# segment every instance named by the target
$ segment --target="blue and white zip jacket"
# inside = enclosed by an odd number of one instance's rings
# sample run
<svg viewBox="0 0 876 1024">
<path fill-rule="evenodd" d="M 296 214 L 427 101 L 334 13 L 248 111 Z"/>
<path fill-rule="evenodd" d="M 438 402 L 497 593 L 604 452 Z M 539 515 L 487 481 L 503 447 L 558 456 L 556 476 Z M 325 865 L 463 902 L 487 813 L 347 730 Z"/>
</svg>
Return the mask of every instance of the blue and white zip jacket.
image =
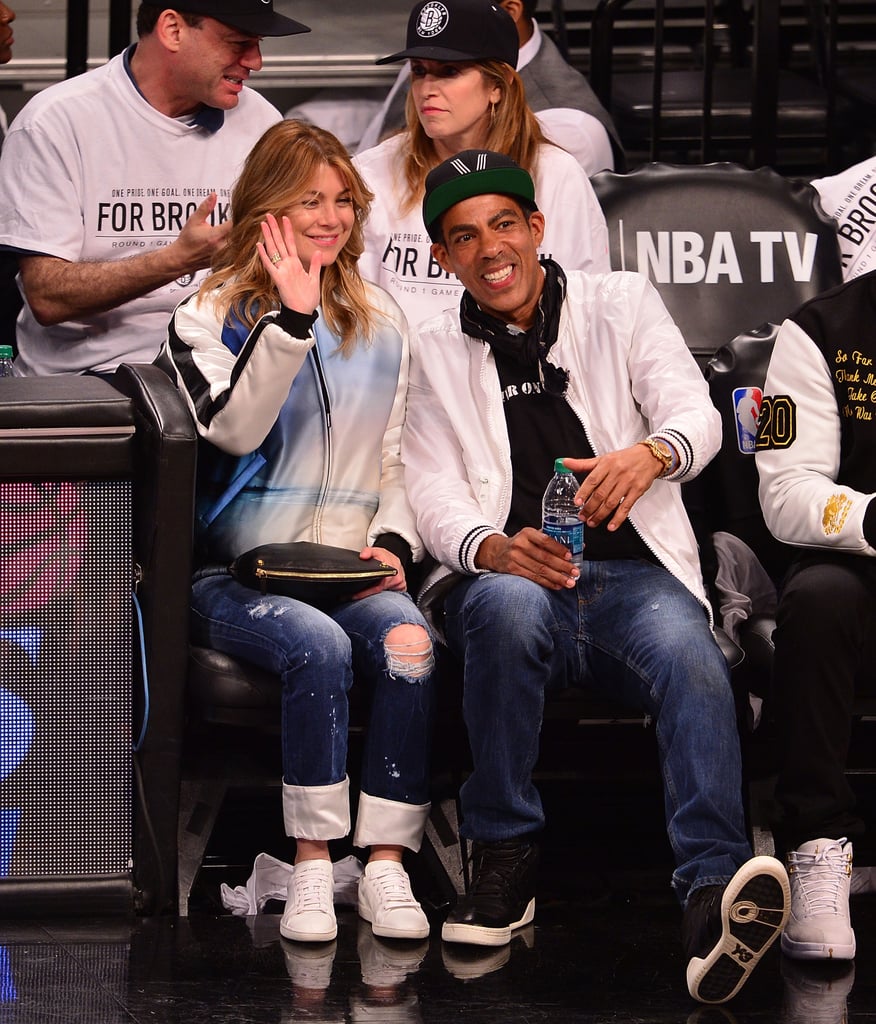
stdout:
<svg viewBox="0 0 876 1024">
<path fill-rule="evenodd" d="M 681 459 L 671 476 L 657 479 L 632 507 L 630 521 L 660 562 L 701 601 L 711 615 L 702 580 L 696 542 L 677 484 L 696 476 L 718 452 L 721 439 L 721 420 L 709 397 L 708 386 L 655 288 L 642 275 L 625 272 L 592 275 L 569 271 L 557 340 L 549 352 L 549 361 L 569 370 L 570 380 L 566 399 L 581 421 L 596 455 L 626 448 L 654 433 L 672 442 Z M 421 324 L 411 343 L 411 373 L 402 450 L 408 492 L 423 542 L 442 564 L 428 577 L 420 600 L 426 610 L 442 588 L 436 585 L 451 573 L 476 574 L 475 555 L 483 538 L 501 531 L 509 513 L 512 488 L 512 461 L 496 365 L 489 345 L 462 333 L 458 313 L 449 311 Z"/>
<path fill-rule="evenodd" d="M 366 283 L 369 303 L 379 312 L 373 341 L 359 341 L 348 358 L 337 352 L 338 342 L 317 311 L 316 318 L 283 308 L 262 317 L 251 330 L 243 324 L 225 325 L 210 296 L 192 295 L 175 309 L 165 347 L 176 368 L 177 381 L 204 441 L 199 456 L 196 532 L 202 559 L 224 564 L 253 546 L 271 542 L 314 541 L 358 550 L 389 533 L 405 539 L 416 561 L 423 553 L 404 488 L 400 451 L 408 371 L 407 323 L 395 302 L 378 287 Z"/>
</svg>

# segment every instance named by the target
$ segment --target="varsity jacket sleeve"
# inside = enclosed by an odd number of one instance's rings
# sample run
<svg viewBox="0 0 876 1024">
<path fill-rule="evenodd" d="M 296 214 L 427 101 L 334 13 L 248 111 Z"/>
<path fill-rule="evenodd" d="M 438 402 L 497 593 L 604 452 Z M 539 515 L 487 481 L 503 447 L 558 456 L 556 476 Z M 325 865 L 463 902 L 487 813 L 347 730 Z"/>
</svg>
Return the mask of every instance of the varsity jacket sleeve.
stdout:
<svg viewBox="0 0 876 1024">
<path fill-rule="evenodd" d="M 759 497 L 767 526 L 778 540 L 803 547 L 824 548 L 862 555 L 876 556 L 876 549 L 869 544 L 864 533 L 865 514 L 873 496 L 836 483 L 840 464 L 840 416 L 829 368 L 819 348 L 796 322 L 786 319 L 778 333 L 767 374 L 757 440 L 756 462 L 760 480 Z"/>
<path fill-rule="evenodd" d="M 297 313 L 285 308 L 265 315 L 252 328 L 237 356 L 222 341 L 223 323 L 211 301 L 200 298 L 199 292 L 178 305 L 170 323 L 165 348 L 175 367 L 178 385 L 188 404 L 200 435 L 221 450 L 238 457 L 256 450 L 266 437 L 277 418 L 293 381 L 314 342 L 311 328 L 316 316 Z"/>
</svg>

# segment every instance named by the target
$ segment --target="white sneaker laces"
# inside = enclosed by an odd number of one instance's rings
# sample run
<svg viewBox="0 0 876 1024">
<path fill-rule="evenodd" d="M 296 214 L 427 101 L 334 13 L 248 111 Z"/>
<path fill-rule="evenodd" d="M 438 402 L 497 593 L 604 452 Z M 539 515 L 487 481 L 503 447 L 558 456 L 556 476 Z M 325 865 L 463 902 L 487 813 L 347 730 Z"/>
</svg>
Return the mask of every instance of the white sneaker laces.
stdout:
<svg viewBox="0 0 876 1024">
<path fill-rule="evenodd" d="M 828 843 L 813 853 L 795 851 L 791 853 L 789 859 L 791 869 L 808 902 L 812 915 L 837 913 L 841 887 L 845 878 L 851 875 L 851 857 L 843 851 L 842 846 L 846 841 L 845 837 L 837 841 Z"/>
<path fill-rule="evenodd" d="M 332 906 L 333 886 L 330 890 L 330 878 L 326 875 L 319 872 L 302 872 L 295 887 L 296 903 L 296 910 L 300 913 L 318 912 L 329 913 Z"/>
<path fill-rule="evenodd" d="M 392 869 L 384 870 L 375 873 L 369 876 L 379 890 L 382 904 L 389 910 L 405 907 L 414 907 L 418 905 L 412 893 L 409 878 L 405 872 Z"/>
</svg>

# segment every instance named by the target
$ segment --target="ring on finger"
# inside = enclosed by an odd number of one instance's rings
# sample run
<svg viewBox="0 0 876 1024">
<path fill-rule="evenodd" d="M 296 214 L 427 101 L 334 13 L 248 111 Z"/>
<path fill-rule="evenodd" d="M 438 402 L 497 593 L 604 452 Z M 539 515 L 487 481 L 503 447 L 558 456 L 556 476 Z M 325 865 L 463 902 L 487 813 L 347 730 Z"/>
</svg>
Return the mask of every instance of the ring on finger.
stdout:
<svg viewBox="0 0 876 1024">
<path fill-rule="evenodd" d="M 282 261 L 282 257 L 279 252 L 275 252 L 270 255 L 269 259 L 273 264 L 277 264 Z"/>
<path fill-rule="evenodd" d="M 626 501 L 626 497 L 625 495 L 620 497 L 617 503 L 617 507 L 618 507 L 622 506 L 625 502 Z"/>
</svg>

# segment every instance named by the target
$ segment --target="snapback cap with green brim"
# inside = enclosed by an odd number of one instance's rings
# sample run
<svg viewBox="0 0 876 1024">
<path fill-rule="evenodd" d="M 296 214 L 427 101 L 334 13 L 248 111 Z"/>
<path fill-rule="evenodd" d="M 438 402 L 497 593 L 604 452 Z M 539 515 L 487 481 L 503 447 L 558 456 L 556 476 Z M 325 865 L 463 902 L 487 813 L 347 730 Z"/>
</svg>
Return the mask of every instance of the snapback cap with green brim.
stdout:
<svg viewBox="0 0 876 1024">
<path fill-rule="evenodd" d="M 209 17 L 249 35 L 256 36 L 275 37 L 311 32 L 309 27 L 274 11 L 273 0 L 182 0 L 173 5 L 173 9 L 185 13 Z"/>
<path fill-rule="evenodd" d="M 507 195 L 522 201 L 528 211 L 537 210 L 533 178 L 507 155 L 487 150 L 465 150 L 435 167 L 426 177 L 423 205 L 423 218 L 426 229 L 433 242 L 441 235 L 436 229 L 441 216 L 458 202 L 479 195 L 492 194 Z"/>
</svg>

